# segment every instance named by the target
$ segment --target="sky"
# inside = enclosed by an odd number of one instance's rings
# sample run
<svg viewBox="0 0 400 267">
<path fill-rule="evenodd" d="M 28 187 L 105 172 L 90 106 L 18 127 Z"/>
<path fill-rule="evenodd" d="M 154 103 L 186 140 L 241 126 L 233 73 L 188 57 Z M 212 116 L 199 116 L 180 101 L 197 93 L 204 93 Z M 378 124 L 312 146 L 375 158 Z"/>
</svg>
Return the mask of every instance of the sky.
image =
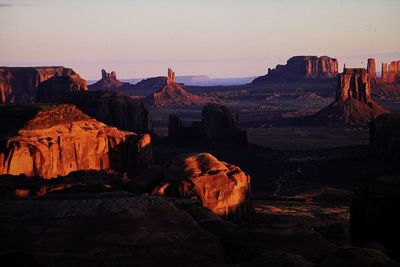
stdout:
<svg viewBox="0 0 400 267">
<path fill-rule="evenodd" d="M 237 77 L 260 76 L 277 64 L 283 64 L 293 55 L 327 55 L 338 59 L 341 67 L 345 62 L 347 67 L 363 67 L 369 57 L 377 58 L 378 70 L 381 61 L 400 60 L 400 0 L 124 0 L 0 0 L 0 66 L 11 66 L 61 65 L 73 68 L 86 79 L 100 79 L 100 69 L 115 70 L 119 78 L 140 78 L 165 75 L 168 67 L 173 68 L 178 75 L 207 75 L 211 77 Z"/>
</svg>

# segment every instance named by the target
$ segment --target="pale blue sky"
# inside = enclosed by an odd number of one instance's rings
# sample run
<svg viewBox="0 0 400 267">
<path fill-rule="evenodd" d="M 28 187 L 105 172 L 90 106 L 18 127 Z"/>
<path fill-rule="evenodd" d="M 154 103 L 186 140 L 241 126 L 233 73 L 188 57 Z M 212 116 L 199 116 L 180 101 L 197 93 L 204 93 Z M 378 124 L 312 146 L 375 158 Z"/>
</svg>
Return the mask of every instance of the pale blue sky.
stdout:
<svg viewBox="0 0 400 267">
<path fill-rule="evenodd" d="M 20 66 L 41 65 L 63 65 L 74 68 L 87 79 L 99 79 L 101 68 L 116 70 L 120 78 L 146 77 L 165 74 L 167 67 L 172 67 L 178 75 L 204 74 L 214 77 L 256 76 L 265 73 L 268 67 L 273 67 L 294 55 L 327 55 L 338 58 L 341 66 L 344 62 L 349 66 L 362 66 L 368 57 L 375 57 L 379 62 L 400 59 L 400 0 L 177 0 L 0 0 L 0 65 Z"/>
</svg>

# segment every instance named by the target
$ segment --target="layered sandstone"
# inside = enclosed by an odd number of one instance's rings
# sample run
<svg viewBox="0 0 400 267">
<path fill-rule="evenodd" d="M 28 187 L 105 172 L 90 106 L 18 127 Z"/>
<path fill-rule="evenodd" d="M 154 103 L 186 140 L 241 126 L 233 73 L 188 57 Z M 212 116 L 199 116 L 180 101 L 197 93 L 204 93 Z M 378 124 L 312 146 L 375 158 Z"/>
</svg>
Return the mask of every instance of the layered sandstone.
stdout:
<svg viewBox="0 0 400 267">
<path fill-rule="evenodd" d="M 190 143 L 196 142 L 200 142 L 224 144 L 228 143 L 232 144 L 243 144 L 247 143 L 247 132 L 240 129 L 239 115 L 231 111 L 230 109 L 223 105 L 217 104 L 206 104 L 202 110 L 202 120 L 199 122 L 193 122 L 192 126 L 184 126 L 178 117 L 170 114 L 169 121 L 169 138 L 173 141 Z"/>
<path fill-rule="evenodd" d="M 382 63 L 382 73 L 381 80 L 379 80 L 383 83 L 389 83 L 400 82 L 400 60 L 396 61 L 392 61 L 391 63 Z"/>
<path fill-rule="evenodd" d="M 168 76 L 166 80 L 166 84 L 158 91 L 145 98 L 145 101 L 151 105 L 158 106 L 181 105 L 190 105 L 203 104 L 207 101 L 203 97 L 189 93 L 182 84 L 176 83 L 175 78 L 175 73 L 170 69 L 168 69 Z"/>
<path fill-rule="evenodd" d="M 86 83 L 81 79 L 77 79 L 77 77 L 65 76 L 54 76 L 49 79 L 39 84 L 37 90 L 36 101 L 39 102 L 49 103 L 53 102 L 71 92 L 82 91 L 88 91 Z"/>
<path fill-rule="evenodd" d="M 76 80 L 86 88 L 86 81 L 81 78 L 74 70 L 60 66 L 53 67 L 0 67 L 0 89 L 1 103 L 30 103 L 36 100 L 37 89 L 40 83 L 54 76 L 69 76 Z"/>
<path fill-rule="evenodd" d="M 65 175 L 75 170 L 99 170 L 112 169 L 133 176 L 141 169 L 145 168 L 151 163 L 151 148 L 149 135 L 138 135 L 132 132 L 121 131 L 97 121 L 83 113 L 72 105 L 45 106 L 37 105 L 35 106 L 2 106 L 0 114 L 0 134 L 2 141 L 0 148 L 0 174 L 11 174 L 16 175 L 23 174 L 29 176 L 37 176 L 45 178 L 52 178 Z"/>
<path fill-rule="evenodd" d="M 344 125 L 367 125 L 371 120 L 388 111 L 372 99 L 371 88 L 371 81 L 367 70 L 365 69 L 344 68 L 343 73 L 339 75 L 336 96 L 334 102 L 314 115 L 312 117 L 321 123 L 333 126 Z"/>
<path fill-rule="evenodd" d="M 152 193 L 158 195 L 174 197 L 193 198 L 200 200 L 203 206 L 209 209 L 219 216 L 230 218 L 235 221 L 247 222 L 251 219 L 253 211 L 251 200 L 250 180 L 250 176 L 241 170 L 239 167 L 220 161 L 210 154 L 206 153 L 199 153 L 201 154 L 184 155 L 173 161 L 164 168 L 163 181 Z"/>
<path fill-rule="evenodd" d="M 102 76 L 100 80 L 93 84 L 89 86 L 89 89 L 93 91 L 102 90 L 115 90 L 119 89 L 125 85 L 130 85 L 121 81 L 117 79 L 116 72 L 114 71 L 110 72 L 112 73 L 107 73 L 106 70 L 102 69 L 101 72 Z"/>
<path fill-rule="evenodd" d="M 275 69 L 268 69 L 268 73 L 264 76 L 262 76 L 254 80 L 253 83 L 258 83 L 270 81 L 292 81 L 316 79 L 327 79 L 336 77 L 338 74 L 338 63 L 337 59 L 331 58 L 327 56 L 318 57 L 316 56 L 296 56 L 289 59 L 286 65 L 277 65 Z"/>
</svg>

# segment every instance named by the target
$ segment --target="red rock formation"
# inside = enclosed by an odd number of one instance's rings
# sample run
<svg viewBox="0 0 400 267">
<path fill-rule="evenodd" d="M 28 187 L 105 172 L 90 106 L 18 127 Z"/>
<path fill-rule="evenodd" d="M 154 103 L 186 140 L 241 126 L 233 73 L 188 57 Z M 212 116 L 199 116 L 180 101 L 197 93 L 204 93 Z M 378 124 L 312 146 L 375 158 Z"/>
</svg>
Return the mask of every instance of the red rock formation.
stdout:
<svg viewBox="0 0 400 267">
<path fill-rule="evenodd" d="M 50 103 L 55 101 L 63 97 L 67 94 L 71 92 L 78 91 L 88 91 L 87 86 L 85 81 L 81 79 L 77 79 L 77 77 L 65 76 L 54 76 L 38 85 L 37 92 L 36 102 Z"/>
<path fill-rule="evenodd" d="M 382 63 L 382 75 L 380 81 L 382 83 L 395 83 L 400 82 L 400 60 L 396 61 L 392 61 L 390 64 L 384 63 Z"/>
<path fill-rule="evenodd" d="M 151 160 L 150 136 L 121 131 L 115 128 L 107 126 L 84 114 L 73 105 L 47 106 L 39 106 L 2 106 L 0 112 L 0 124 L 4 126 L 0 130 L 0 136 L 4 139 L 4 143 L 0 148 L 0 174 L 11 174 L 15 175 L 24 174 L 28 176 L 38 176 L 46 178 L 52 178 L 64 175 L 77 170 L 95 170 L 112 169 L 123 173 L 127 172 L 131 177 L 140 169 L 148 166 Z"/>
<path fill-rule="evenodd" d="M 336 77 L 338 74 L 338 63 L 337 59 L 332 58 L 325 56 L 320 57 L 314 56 L 296 56 L 289 59 L 286 65 L 277 65 L 275 69 L 268 69 L 267 75 L 259 77 L 252 82 L 255 83 L 259 83 L 271 81 L 294 81 L 308 79 L 327 79 Z"/>
<path fill-rule="evenodd" d="M 0 67 L 0 94 L 2 103 L 30 103 L 35 101 L 37 92 L 37 88 L 40 83 L 54 76 L 69 76 L 79 81 L 86 86 L 86 81 L 81 78 L 76 72 L 69 68 L 60 66 L 58 67 Z"/>
<path fill-rule="evenodd" d="M 371 58 L 368 59 L 367 70 L 370 77 L 371 82 L 375 82 L 376 80 L 376 66 L 375 59 Z"/>
<path fill-rule="evenodd" d="M 207 100 L 200 96 L 192 94 L 186 91 L 184 85 L 175 82 L 175 73 L 170 69 L 168 69 L 168 76 L 166 80 L 166 83 L 163 88 L 156 92 L 145 98 L 145 101 L 151 105 L 157 106 L 178 105 L 186 105 L 203 104 L 207 102 Z"/>
<path fill-rule="evenodd" d="M 371 120 L 384 113 L 388 112 L 388 111 L 372 99 L 371 92 L 371 82 L 367 69 L 355 69 L 345 68 L 343 73 L 338 76 L 338 83 L 335 101 L 331 104 L 314 115 L 312 117 L 321 123 L 328 124 L 332 126 L 341 125 L 367 125 Z"/>
<path fill-rule="evenodd" d="M 110 72 L 112 73 L 107 73 L 103 68 L 101 71 L 102 75 L 102 79 L 97 82 L 89 86 L 89 89 L 93 91 L 104 90 L 114 90 L 121 89 L 121 87 L 125 86 L 129 86 L 129 84 L 122 82 L 121 81 L 117 79 L 115 71 Z"/>
<path fill-rule="evenodd" d="M 196 198 L 200 200 L 204 206 L 211 210 L 217 215 L 230 218 L 236 221 L 248 222 L 251 218 L 253 212 L 250 195 L 250 177 L 238 167 L 218 160 L 210 154 L 206 153 L 201 154 L 183 155 L 164 168 L 164 182 L 152 192 L 157 195 L 188 198 Z"/>
</svg>

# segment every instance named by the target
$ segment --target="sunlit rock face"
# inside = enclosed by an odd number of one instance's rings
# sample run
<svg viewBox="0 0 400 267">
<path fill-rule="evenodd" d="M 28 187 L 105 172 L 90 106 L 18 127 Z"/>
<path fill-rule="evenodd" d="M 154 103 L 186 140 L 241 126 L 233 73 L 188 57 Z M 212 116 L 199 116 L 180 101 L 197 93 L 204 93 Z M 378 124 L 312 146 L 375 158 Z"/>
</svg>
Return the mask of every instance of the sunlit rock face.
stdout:
<svg viewBox="0 0 400 267">
<path fill-rule="evenodd" d="M 327 79 L 336 77 L 338 74 L 338 63 L 337 59 L 331 58 L 327 56 L 318 57 L 316 56 L 296 56 L 289 59 L 286 65 L 277 65 L 275 69 L 268 69 L 267 75 L 259 77 L 252 82 L 254 83 L 258 83 L 270 81 L 292 81 L 316 79 Z"/>
<path fill-rule="evenodd" d="M 81 78 L 74 70 L 60 66 L 55 66 L 53 67 L 0 67 L 0 103 L 30 103 L 36 101 L 37 88 L 41 82 L 49 79 L 54 76 L 68 76 L 79 82 L 84 87 L 87 89 L 86 81 Z"/>
<path fill-rule="evenodd" d="M 392 61 L 391 63 L 382 63 L 382 68 L 381 73 L 382 71 L 380 82 L 383 83 L 389 83 L 400 82 L 400 60 L 396 61 Z"/>
<path fill-rule="evenodd" d="M 65 267 L 70 266 L 140 266 L 159 267 L 166 266 L 187 267 L 220 266 L 224 264 L 224 255 L 218 238 L 201 228 L 191 215 L 173 203 L 161 197 L 151 196 L 140 196 L 121 191 L 78 194 L 72 194 L 67 192 L 40 199 L 25 199 L 17 201 L 2 201 L 0 212 L 0 233 L 2 240 L 0 247 L 0 258 L 3 263 L 11 261 L 14 256 L 28 254 L 37 265 L 22 265 L 27 266 Z"/>
<path fill-rule="evenodd" d="M 70 92 L 81 91 L 88 91 L 86 83 L 81 79 L 77 79 L 76 77 L 66 76 L 54 76 L 49 79 L 39 84 L 37 90 L 37 94 L 36 101 L 38 102 L 51 103 Z"/>
<path fill-rule="evenodd" d="M 89 89 L 94 91 L 101 90 L 114 90 L 118 89 L 122 87 L 126 84 L 121 81 L 117 79 L 117 76 L 115 71 L 110 72 L 112 73 L 107 73 L 107 71 L 103 69 L 101 71 L 101 75 L 102 75 L 101 79 L 95 83 L 91 85 L 89 85 Z"/>
<path fill-rule="evenodd" d="M 380 115 L 389 112 L 371 98 L 371 81 L 367 70 L 361 68 L 357 69 L 351 68 L 345 68 L 342 74 L 339 75 L 335 101 L 331 104 L 314 115 L 314 118 L 322 123 L 334 126 L 341 125 L 350 125 L 365 126 L 375 118 Z"/>
<path fill-rule="evenodd" d="M 243 222 L 247 222 L 251 219 L 253 211 L 250 195 L 251 195 L 250 184 L 250 176 L 241 170 L 239 167 L 220 161 L 210 154 L 206 153 L 201 154 L 183 155 L 165 167 L 163 181 L 153 192 L 153 194 L 173 197 L 194 198 L 199 199 L 203 205 L 219 216 L 230 218 L 235 221 Z"/>
<path fill-rule="evenodd" d="M 367 62 L 368 62 L 367 65 L 367 70 L 370 77 L 371 83 L 376 82 L 376 64 L 375 59 L 371 58 L 369 58 Z"/>
<path fill-rule="evenodd" d="M 138 135 L 132 132 L 122 131 L 99 122 L 83 113 L 72 105 L 36 106 L 1 106 L 0 117 L 1 124 L 0 135 L 3 140 L 0 147 L 0 174 L 11 174 L 16 175 L 23 174 L 29 176 L 37 176 L 45 178 L 52 178 L 65 175 L 75 170 L 97 170 L 112 169 L 133 176 L 141 169 L 147 167 L 151 160 L 150 135 Z"/>
<path fill-rule="evenodd" d="M 393 160 L 400 160 L 400 114 L 383 114 L 374 120 L 370 125 L 370 150 L 373 155 L 386 159 Z"/>
<path fill-rule="evenodd" d="M 168 75 L 164 85 L 161 89 L 154 93 L 146 97 L 145 100 L 149 105 L 158 106 L 181 105 L 192 105 L 205 103 L 207 101 L 203 97 L 189 93 L 185 88 L 183 84 L 176 83 L 175 78 L 175 73 L 170 69 L 168 69 Z"/>
<path fill-rule="evenodd" d="M 400 177 L 382 177 L 370 180 L 366 186 L 357 192 L 351 204 L 350 217 L 350 232 L 353 245 L 358 246 L 365 246 L 372 242 L 382 244 L 385 248 L 387 254 L 397 260 L 400 260 L 400 250 L 398 244 L 400 217 L 397 208 L 400 203 Z"/>
</svg>

